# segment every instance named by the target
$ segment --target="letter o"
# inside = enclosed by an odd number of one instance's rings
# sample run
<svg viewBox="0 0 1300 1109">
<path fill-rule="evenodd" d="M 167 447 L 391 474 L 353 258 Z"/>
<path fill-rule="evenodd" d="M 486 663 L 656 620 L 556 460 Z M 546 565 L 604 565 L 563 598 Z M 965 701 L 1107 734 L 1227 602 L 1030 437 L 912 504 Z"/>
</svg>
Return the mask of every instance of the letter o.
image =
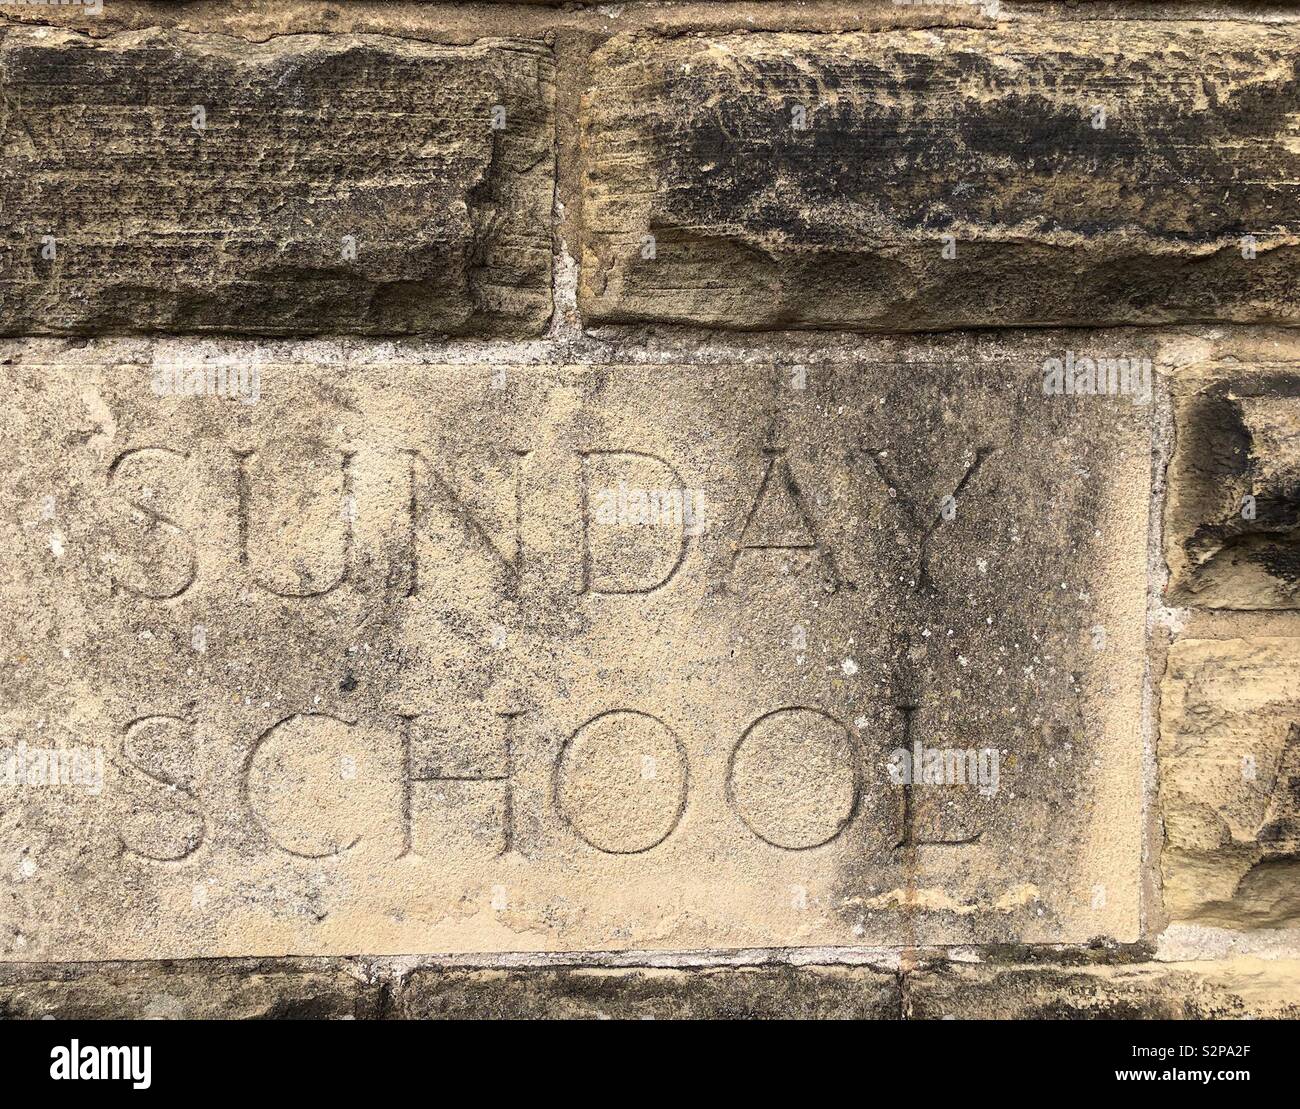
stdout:
<svg viewBox="0 0 1300 1109">
<path fill-rule="evenodd" d="M 572 734 L 561 749 L 554 780 L 554 804 L 560 816 L 584 843 L 607 854 L 636 854 L 649 851 L 664 841 L 678 826 L 686 808 L 689 774 L 686 752 L 675 734 L 657 717 L 634 710 L 610 710 L 589 719 Z"/>
<path fill-rule="evenodd" d="M 795 706 L 773 710 L 751 723 L 732 750 L 727 771 L 725 795 L 748 830 L 768 844 L 786 850 L 806 850 L 830 843 L 844 831 L 859 810 L 863 788 L 862 764 L 857 745 L 846 725 L 819 709 Z"/>
</svg>

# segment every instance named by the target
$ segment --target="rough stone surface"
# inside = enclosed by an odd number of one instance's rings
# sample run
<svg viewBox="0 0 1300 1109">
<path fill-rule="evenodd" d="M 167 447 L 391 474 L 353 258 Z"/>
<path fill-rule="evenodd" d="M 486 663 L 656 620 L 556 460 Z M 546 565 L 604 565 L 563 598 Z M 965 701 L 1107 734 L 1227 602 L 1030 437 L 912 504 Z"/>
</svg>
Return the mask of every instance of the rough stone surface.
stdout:
<svg viewBox="0 0 1300 1109">
<path fill-rule="evenodd" d="M 595 54 L 584 114 L 586 236 L 580 302 L 593 322 L 691 322 L 745 329 L 792 327 L 935 328 L 988 325 L 1229 320 L 1297 321 L 1299 311 L 1300 155 L 1291 121 L 1300 105 L 1300 36 L 1294 26 L 1202 21 L 1104 21 L 842 34 L 732 34 L 692 37 L 622 36 Z M 955 257 L 944 257 L 944 235 L 955 238 Z M 1247 234 L 1254 236 L 1254 258 L 1243 258 Z"/>
<path fill-rule="evenodd" d="M 0 970 L 0 1017 L 12 1019 L 265 1019 L 269 1018 L 510 1019 L 1267 1019 L 1300 1017 L 1300 962 L 1229 957 L 1212 963 L 1133 963 L 1080 965 L 936 963 L 900 973 L 864 966 L 771 965 L 682 968 L 534 967 L 508 969 L 423 967 L 398 975 L 395 983 L 369 982 L 356 966 L 286 960 L 24 966 Z"/>
<path fill-rule="evenodd" d="M 1215 963 L 1105 965 L 1069 968 L 1046 966 L 1002 966 L 950 964 L 912 972 L 906 978 L 904 1012 L 906 1019 L 991 1019 L 1014 1020 L 1073 1019 L 1271 1019 L 1300 1017 L 1300 961 L 1231 959 Z"/>
<path fill-rule="evenodd" d="M 492 970 L 449 970 L 429 967 L 412 972 L 394 994 L 393 1017 L 423 1019 L 898 1019 L 902 1007 L 898 974 L 862 967 L 830 966 L 758 966 L 699 969 L 595 968 Z"/>
<path fill-rule="evenodd" d="M 1235 609 L 1300 608 L 1300 376 L 1293 365 L 1219 366 L 1177 378 L 1176 451 L 1170 467 L 1166 522 L 1167 556 L 1171 572 L 1169 595 L 1173 603 Z"/>
<path fill-rule="evenodd" d="M 238 962 L 228 963 L 135 964 L 22 966 L 0 970 L 0 1019 L 337 1019 L 368 1018 L 380 1014 L 380 991 L 344 968 L 293 966 L 292 961 Z"/>
<path fill-rule="evenodd" d="M 590 5 L 299 0 L 113 0 L 105 6 L 0 4 L 0 759 L 0 1018 L 1300 1017 L 1300 406 L 1300 14 L 1283 5 L 979 4 L 769 0 Z"/>
<path fill-rule="evenodd" d="M 1227 927 L 1279 927 L 1300 925 L 1300 638 L 1262 638 L 1215 641 L 1180 640 L 1171 647 L 1163 688 L 1160 757 L 1162 803 L 1166 841 L 1162 856 L 1165 907 L 1173 919 Z"/>
<path fill-rule="evenodd" d="M 0 142 L 6 171 L 0 181 L 0 334 L 139 332 L 536 334 L 550 314 L 553 60 L 540 43 L 484 40 L 471 46 L 445 47 L 377 35 L 283 35 L 261 43 L 154 29 L 120 33 L 98 41 L 73 31 L 9 27 L 0 32 Z"/>
<path fill-rule="evenodd" d="M 254 364 L 258 400 L 163 395 L 195 361 L 103 365 L 93 350 L 49 361 L 17 353 L 2 374 L 13 406 L 0 438 L 3 565 L 0 632 L 13 651 L 0 677 L 6 743 L 104 751 L 103 789 L 31 787 L 0 813 L 0 949 L 10 959 L 717 947 L 1137 939 L 1148 436 L 1146 410 L 1124 398 L 1043 396 L 1040 339 L 1017 344 L 881 345 L 879 359 L 865 365 L 622 365 Z M 915 784 L 902 783 L 898 753 L 923 748 Z M 674 491 L 699 513 L 678 516 Z"/>
</svg>

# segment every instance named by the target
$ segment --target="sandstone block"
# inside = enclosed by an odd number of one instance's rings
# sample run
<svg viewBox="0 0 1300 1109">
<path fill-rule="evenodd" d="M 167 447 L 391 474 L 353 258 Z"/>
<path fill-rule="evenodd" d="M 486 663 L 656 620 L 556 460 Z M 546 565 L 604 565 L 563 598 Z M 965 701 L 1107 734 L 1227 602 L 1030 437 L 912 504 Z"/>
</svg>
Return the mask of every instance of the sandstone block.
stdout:
<svg viewBox="0 0 1300 1109">
<path fill-rule="evenodd" d="M 418 969 L 410 974 L 396 993 L 393 1016 L 411 1019 L 846 1019 L 897 1019 L 901 1012 L 898 975 L 865 967 L 787 966 L 682 969 L 630 968 L 588 968 L 493 970 Z"/>
<path fill-rule="evenodd" d="M 1166 551 L 1170 570 L 1169 597 L 1173 603 L 1235 609 L 1300 608 L 1300 375 L 1287 365 L 1265 366 L 1221 366 L 1175 378 L 1176 448 L 1170 467 L 1166 517 Z"/>
<path fill-rule="evenodd" d="M 1071 1019 L 1294 1019 L 1300 1016 L 1300 964 L 1293 960 L 1266 961 L 1241 958 L 1219 962 L 1157 963 L 1063 967 L 1047 965 L 1013 966 L 948 964 L 916 971 L 906 977 L 904 1013 L 907 1019 L 975 1019 L 1016 1020 Z"/>
<path fill-rule="evenodd" d="M 618 37 L 594 56 L 584 112 L 586 246 L 582 263 L 581 305 L 594 323 L 681 322 L 747 329 L 780 327 L 926 329 L 992 325 L 1298 319 L 1299 154 L 1290 121 L 1300 104 L 1294 62 L 1300 43 L 1295 26 L 1133 19 L 840 34 L 771 33 Z"/>
<path fill-rule="evenodd" d="M 1163 684 L 1159 760 L 1166 845 L 1162 857 L 1165 907 L 1173 919 L 1226 927 L 1279 927 L 1300 925 L 1300 862 L 1300 637 L 1217 640 L 1181 640 L 1172 645 Z"/>
<path fill-rule="evenodd" d="M 1043 396 L 1040 339 L 1011 343 L 883 344 L 866 364 L 478 366 L 370 356 L 347 364 L 262 361 L 247 347 L 211 362 L 182 343 L 109 364 L 93 349 L 16 356 L 2 372 L 13 407 L 0 432 L 0 574 L 0 734 L 14 781 L 0 810 L 0 953 L 11 959 L 746 947 L 1136 939 L 1141 836 L 1140 732 L 1150 447 L 1145 408 L 1110 396 Z"/>
<path fill-rule="evenodd" d="M 258 44 L 215 35 L 148 29 L 94 39 L 73 31 L 8 27 L 0 44 L 0 142 L 6 165 L 0 196 L 5 225 L 0 245 L 0 334 L 139 332 L 536 334 L 550 313 L 552 166 L 552 60 L 541 43 L 484 40 L 469 46 L 439 46 L 380 35 L 280 35 Z"/>
<path fill-rule="evenodd" d="M 293 961 L 259 962 L 242 960 L 231 963 L 58 964 L 0 969 L 0 1017 L 7 1019 L 117 1020 L 128 1019 L 346 1019 L 372 1017 L 379 1013 L 379 991 L 342 967 L 293 965 Z"/>
</svg>

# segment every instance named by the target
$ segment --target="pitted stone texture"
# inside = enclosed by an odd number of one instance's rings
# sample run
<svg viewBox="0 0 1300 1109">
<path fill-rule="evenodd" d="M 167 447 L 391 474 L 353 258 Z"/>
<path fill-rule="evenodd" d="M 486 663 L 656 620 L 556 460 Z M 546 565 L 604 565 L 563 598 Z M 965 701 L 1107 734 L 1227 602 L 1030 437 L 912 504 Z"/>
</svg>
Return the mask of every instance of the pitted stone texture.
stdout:
<svg viewBox="0 0 1300 1109">
<path fill-rule="evenodd" d="M 843 1019 L 898 1019 L 901 1005 L 898 974 L 864 967 L 786 965 L 679 969 L 643 968 L 585 968 L 496 970 L 420 969 L 411 973 L 395 993 L 392 1016 L 407 1019 Z"/>
<path fill-rule="evenodd" d="M 1300 106 L 1298 29 L 1238 22 L 1117 21 L 1010 23 L 991 28 L 831 34 L 763 33 L 685 37 L 621 36 L 596 53 L 584 113 L 586 234 L 580 302 L 592 322 L 690 322 L 744 329 L 779 327 L 919 329 L 988 325 L 1239 320 L 1296 321 L 1300 308 L 1295 273 L 1300 260 L 1300 155 L 1291 121 Z"/>
<path fill-rule="evenodd" d="M 26 785 L 0 809 L 0 950 L 10 959 L 745 947 L 1136 939 L 1141 835 L 1139 762 L 1150 444 L 1145 409 L 1115 398 L 1042 396 L 1042 340 L 879 344 L 879 360 L 853 365 L 475 366 L 368 360 L 332 365 L 257 363 L 247 349 L 219 367 L 250 387 L 244 400 L 180 395 L 166 360 L 104 366 L 93 349 L 3 367 L 12 412 L 0 428 L 1 636 L 9 648 L 0 678 L 0 735 L 34 767 L 49 747 L 104 752 L 103 789 Z M 905 758 L 920 750 L 915 781 L 904 781 Z"/>
<path fill-rule="evenodd" d="M 1048 965 L 1013 966 L 948 964 L 912 972 L 906 976 L 904 1015 L 906 1019 L 1048 1020 L 1053 1019 L 1294 1019 L 1300 1016 L 1300 962 L 1285 960 L 1255 960 L 1242 958 L 1219 962 L 1153 963 L 1064 967 Z"/>
<path fill-rule="evenodd" d="M 1300 376 L 1292 363 L 1269 364 L 1217 365 L 1176 377 L 1176 451 L 1169 470 L 1169 493 L 1166 513 L 1167 557 L 1171 572 L 1169 594 L 1172 603 L 1234 609 L 1300 608 Z"/>
<path fill-rule="evenodd" d="M 0 44 L 0 137 L 6 165 L 0 196 L 4 220 L 0 274 L 0 334 L 137 332 L 537 334 L 550 318 L 553 58 L 541 43 L 486 40 L 464 47 L 445 47 L 378 35 L 282 35 L 262 43 L 154 29 L 95 39 L 70 31 L 8 27 Z"/>
<path fill-rule="evenodd" d="M 32 965 L 0 969 L 0 1019 L 106 1020 L 111 1019 L 347 1019 L 376 1017 L 380 1010 L 380 991 L 341 965 L 301 966 L 291 961 L 240 962 L 229 963 Z"/>
<path fill-rule="evenodd" d="M 1182 640 L 1172 646 L 1163 685 L 1159 761 L 1166 842 L 1162 855 L 1165 907 L 1172 919 L 1226 927 L 1296 927 L 1300 919 L 1300 637 L 1219 640 Z"/>
</svg>

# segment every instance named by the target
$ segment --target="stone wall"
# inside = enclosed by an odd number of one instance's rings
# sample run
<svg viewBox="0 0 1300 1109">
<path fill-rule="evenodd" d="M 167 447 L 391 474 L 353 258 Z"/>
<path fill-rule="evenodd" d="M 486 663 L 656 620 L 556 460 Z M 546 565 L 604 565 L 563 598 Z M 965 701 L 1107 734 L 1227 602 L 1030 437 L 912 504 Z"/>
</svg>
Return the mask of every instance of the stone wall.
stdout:
<svg viewBox="0 0 1300 1109">
<path fill-rule="evenodd" d="M 1251 4 L 641 2 L 581 5 L 110 1 L 0 6 L 0 374 L 8 399 L 0 449 L 0 1014 L 11 1016 L 1231 1017 L 1300 1015 L 1300 8 Z"/>
</svg>

